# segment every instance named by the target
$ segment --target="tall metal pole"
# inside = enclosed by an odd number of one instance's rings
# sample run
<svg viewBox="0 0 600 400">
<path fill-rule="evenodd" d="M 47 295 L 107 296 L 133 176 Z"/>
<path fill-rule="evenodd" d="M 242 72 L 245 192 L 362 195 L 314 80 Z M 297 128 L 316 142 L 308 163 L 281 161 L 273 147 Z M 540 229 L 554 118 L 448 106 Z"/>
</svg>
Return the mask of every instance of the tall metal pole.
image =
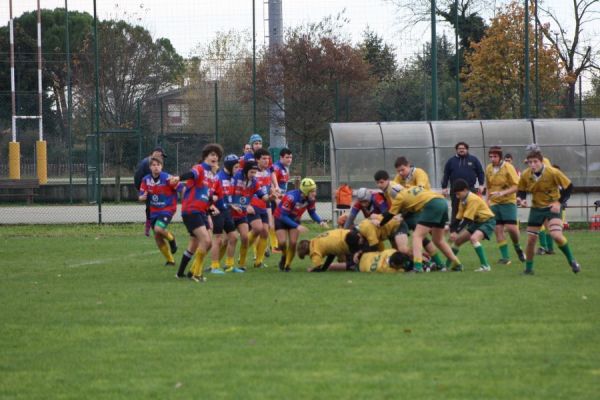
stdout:
<svg viewBox="0 0 600 400">
<path fill-rule="evenodd" d="M 94 71 L 95 75 L 95 115 L 94 119 L 95 123 L 96 145 L 96 168 L 98 185 L 97 192 L 98 216 L 98 223 L 102 225 L 102 188 L 101 181 L 100 158 L 100 140 L 99 117 L 99 111 L 100 107 L 99 100 L 99 61 L 98 38 L 97 21 L 96 0 L 93 0 L 93 4 L 94 22 L 93 26 L 94 34 L 94 53 L 95 59 L 94 63 L 95 67 Z"/>
<path fill-rule="evenodd" d="M 253 17 L 252 26 L 252 40 L 253 52 L 252 71 L 253 93 L 253 133 L 257 132 L 256 104 L 256 19 L 255 15 L 256 11 L 255 4 L 255 0 L 252 0 L 252 19 Z"/>
<path fill-rule="evenodd" d="M 38 75 L 38 112 L 39 116 L 38 123 L 38 129 L 39 141 L 43 141 L 43 127 L 42 92 L 42 63 L 41 36 L 41 17 L 40 0 L 37 0 L 37 53 Z"/>
<path fill-rule="evenodd" d="M 459 22 L 458 13 L 458 0 L 455 0 L 455 49 L 456 55 L 455 59 L 456 79 L 455 85 L 456 99 L 456 119 L 460 120 L 461 116 L 460 95 L 460 73 L 460 53 L 458 37 Z"/>
<path fill-rule="evenodd" d="M 68 4 L 68 0 L 65 0 L 65 42 L 67 74 L 67 88 L 68 92 L 67 97 L 67 119 L 66 123 L 68 142 L 69 170 L 69 202 L 73 204 L 73 171 L 72 148 L 72 133 L 71 129 L 72 109 L 72 90 L 70 50 L 70 38 L 69 25 Z"/>
<path fill-rule="evenodd" d="M 529 44 L 529 0 L 525 0 L 525 16 L 524 20 L 525 24 L 524 47 L 525 57 L 524 55 L 525 73 L 524 95 L 525 107 L 525 118 L 528 119 L 530 118 L 530 109 L 529 86 L 530 77 Z"/>
<path fill-rule="evenodd" d="M 10 63 L 11 85 L 11 101 L 12 113 L 11 130 L 12 128 L 11 137 L 11 141 L 16 143 L 16 103 L 15 80 L 15 75 L 14 42 L 14 24 L 13 13 L 12 0 L 9 0 L 9 13 L 10 17 L 9 21 L 10 41 Z"/>
<path fill-rule="evenodd" d="M 438 120 L 438 110 L 437 87 L 438 86 L 437 79 L 437 50 L 436 27 L 436 0 L 431 0 L 431 43 L 432 83 L 431 89 L 432 95 L 432 120 Z"/>
<path fill-rule="evenodd" d="M 219 119 L 218 98 L 218 82 L 219 81 L 215 80 L 214 85 L 214 97 L 215 119 L 215 142 L 218 143 L 219 141 Z"/>
<path fill-rule="evenodd" d="M 536 102 L 535 111 L 536 109 L 535 117 L 539 119 L 540 111 L 540 102 L 539 69 L 539 39 L 538 37 L 539 33 L 538 18 L 538 0 L 535 0 L 535 89 L 535 104 Z"/>
</svg>

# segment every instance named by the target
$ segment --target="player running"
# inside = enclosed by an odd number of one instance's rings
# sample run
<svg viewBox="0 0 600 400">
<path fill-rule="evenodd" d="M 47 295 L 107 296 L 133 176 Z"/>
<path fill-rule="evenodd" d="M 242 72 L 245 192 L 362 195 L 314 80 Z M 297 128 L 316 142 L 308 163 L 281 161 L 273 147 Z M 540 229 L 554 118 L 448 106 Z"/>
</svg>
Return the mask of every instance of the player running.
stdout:
<svg viewBox="0 0 600 400">
<path fill-rule="evenodd" d="M 300 189 L 292 190 L 285 195 L 277 207 L 274 215 L 275 219 L 276 233 L 282 255 L 279 265 L 280 271 L 289 272 L 291 269 L 291 264 L 296 252 L 296 246 L 300 233 L 304 233 L 309 230 L 300 224 L 300 218 L 307 209 L 311 218 L 322 226 L 327 226 L 326 222 L 322 221 L 316 212 L 316 204 L 317 186 L 314 180 L 307 178 L 303 178 L 300 184 Z"/>
<path fill-rule="evenodd" d="M 173 255 L 177 250 L 176 240 L 173 234 L 167 229 L 170 222 L 177 209 L 177 191 L 181 189 L 181 185 L 176 183 L 169 183 L 171 175 L 162 171 L 163 165 L 162 157 L 151 157 L 149 163 L 151 173 L 143 177 L 140 184 L 139 201 L 147 203 L 149 207 L 150 224 L 154 232 L 154 237 L 157 245 L 160 251 L 165 257 L 167 266 L 175 266 L 175 261 Z"/>
</svg>

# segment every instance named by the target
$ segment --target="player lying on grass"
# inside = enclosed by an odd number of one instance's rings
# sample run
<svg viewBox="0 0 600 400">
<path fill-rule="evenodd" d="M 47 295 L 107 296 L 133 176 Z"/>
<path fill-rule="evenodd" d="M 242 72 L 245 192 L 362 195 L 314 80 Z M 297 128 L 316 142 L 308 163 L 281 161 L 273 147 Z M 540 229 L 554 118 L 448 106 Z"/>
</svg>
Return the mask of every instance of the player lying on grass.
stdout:
<svg viewBox="0 0 600 400">
<path fill-rule="evenodd" d="M 526 156 L 529 167 L 521 175 L 518 186 L 518 205 L 527 207 L 526 193 L 532 193 L 532 204 L 527 225 L 527 231 L 528 237 L 526 251 L 526 266 L 524 274 L 533 275 L 533 262 L 538 233 L 541 226 L 545 226 L 550 235 L 567 259 L 572 271 L 577 274 L 580 270 L 580 266 L 574 258 L 567 240 L 562 231 L 563 227 L 561 211 L 570 196 L 573 186 L 570 180 L 559 170 L 545 164 L 543 154 L 538 151 L 532 151 Z"/>
<path fill-rule="evenodd" d="M 176 277 L 183 278 L 188 263 L 194 257 L 191 271 L 186 275 L 195 282 L 202 282 L 206 280 L 203 274 L 203 261 L 212 243 L 208 228 L 208 213 L 211 203 L 211 182 L 207 175 L 212 173 L 212 169 L 217 165 L 222 155 L 222 147 L 217 144 L 207 144 L 202 151 L 202 161 L 193 166 L 191 170 L 177 177 L 170 178 L 174 182 L 185 181 L 185 190 L 182 201 L 182 219 L 190 236 L 190 240 L 187 248 L 183 255 Z"/>
<path fill-rule="evenodd" d="M 141 182 L 139 196 L 139 201 L 148 203 L 150 211 L 150 223 L 154 233 L 155 241 L 160 251 L 166 259 L 166 266 L 175 266 L 175 261 L 173 255 L 177 250 L 176 240 L 173 234 L 167 229 L 169 224 L 177 209 L 177 191 L 182 189 L 180 184 L 168 182 L 172 175 L 162 171 L 163 165 L 163 160 L 159 157 L 151 157 L 149 164 L 151 173 L 143 177 Z"/>
<path fill-rule="evenodd" d="M 413 252 L 414 272 L 423 272 L 423 240 L 431 233 L 433 242 L 437 248 L 441 250 L 444 255 L 451 260 L 452 266 L 452 270 L 461 272 L 463 268 L 458 258 L 453 253 L 449 245 L 445 240 L 444 235 L 445 226 L 448 221 L 448 205 L 443 196 L 418 186 L 408 189 L 403 189 L 398 193 L 393 202 L 389 212 L 384 215 L 381 225 L 385 225 L 389 221 L 396 215 L 410 213 L 417 214 L 416 219 L 416 226 L 413 236 L 412 246 Z"/>
<path fill-rule="evenodd" d="M 288 273 L 291 269 L 291 264 L 295 255 L 297 242 L 300 234 L 309 231 L 306 227 L 302 226 L 300 222 L 303 214 L 307 209 L 311 218 L 325 228 L 328 225 L 316 214 L 316 206 L 317 186 L 313 179 L 307 178 L 303 178 L 300 184 L 300 188 L 287 192 L 277 207 L 274 214 L 275 220 L 276 233 L 279 245 L 279 249 L 282 253 L 281 259 L 279 263 L 279 269 Z"/>
<path fill-rule="evenodd" d="M 362 237 L 356 230 L 338 229 L 334 229 L 320 234 L 311 240 L 303 240 L 298 243 L 298 255 L 301 260 L 308 255 L 311 260 L 311 266 L 307 272 L 322 272 L 327 270 L 332 264 L 336 256 L 340 262 L 336 265 L 348 269 L 353 268 L 353 255 L 360 250 L 364 242 Z"/>
<path fill-rule="evenodd" d="M 362 212 L 365 218 L 367 218 L 374 214 L 382 214 L 388 210 L 388 205 L 384 195 L 380 192 L 371 190 L 364 188 L 360 188 L 355 193 L 356 200 L 352 206 L 349 214 L 343 226 L 346 229 L 353 227 L 355 219 L 359 212 Z"/>
<path fill-rule="evenodd" d="M 484 249 L 481 244 L 481 240 L 485 239 L 489 240 L 496 226 L 496 222 L 494 214 L 484 200 L 476 194 L 471 192 L 469 188 L 469 184 L 463 179 L 457 179 L 453 184 L 455 195 L 459 201 L 459 207 L 457 213 L 456 219 L 451 226 L 451 230 L 450 241 L 454 243 L 452 250 L 457 255 L 460 246 L 465 242 L 470 241 L 480 261 L 480 268 L 476 269 L 477 272 L 490 272 L 491 268 Z"/>
</svg>

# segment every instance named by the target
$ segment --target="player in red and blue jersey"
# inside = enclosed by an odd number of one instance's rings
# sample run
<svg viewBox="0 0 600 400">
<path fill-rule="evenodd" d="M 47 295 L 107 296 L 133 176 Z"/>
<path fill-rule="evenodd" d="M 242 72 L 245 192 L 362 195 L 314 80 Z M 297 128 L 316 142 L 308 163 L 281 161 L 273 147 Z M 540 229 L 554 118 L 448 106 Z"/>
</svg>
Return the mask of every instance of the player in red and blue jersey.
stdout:
<svg viewBox="0 0 600 400">
<path fill-rule="evenodd" d="M 279 270 L 287 272 L 291 270 L 291 263 L 295 255 L 296 250 L 296 246 L 300 233 L 304 233 L 309 230 L 300 224 L 301 217 L 306 210 L 313 220 L 323 226 L 328 226 L 316 213 L 316 203 L 317 187 L 315 181 L 309 178 L 304 178 L 300 184 L 300 189 L 293 190 L 285 194 L 274 212 L 276 231 L 279 244 L 279 248 L 283 253 L 279 266 Z"/>
<path fill-rule="evenodd" d="M 245 269 L 246 260 L 249 243 L 249 234 L 248 211 L 254 212 L 251 203 L 254 197 L 267 201 L 269 193 L 265 187 L 259 185 L 255 177 L 259 170 L 258 165 L 254 159 L 246 162 L 244 168 L 235 174 L 232 181 L 233 191 L 229 205 L 235 226 L 240 234 L 241 248 L 240 246 L 239 268 Z"/>
<path fill-rule="evenodd" d="M 234 256 L 237 239 L 236 228 L 229 205 L 232 200 L 234 193 L 233 178 L 239 169 L 239 157 L 234 154 L 230 154 L 224 157 L 223 168 L 218 171 L 217 176 L 217 183 L 215 193 L 217 199 L 215 203 L 216 209 L 211 216 L 213 224 L 213 244 L 211 250 L 211 272 L 220 269 L 220 261 L 226 253 L 225 266 L 225 272 L 243 272 L 245 271 L 234 266 Z"/>
<path fill-rule="evenodd" d="M 181 184 L 173 184 L 168 181 L 172 176 L 165 172 L 162 172 L 163 164 L 162 158 L 158 157 L 151 157 L 149 163 L 151 173 L 143 177 L 141 181 L 139 195 L 139 200 L 145 202 L 149 205 L 149 215 L 156 243 L 159 249 L 166 259 L 166 266 L 172 266 L 176 264 L 173 255 L 177 250 L 176 240 L 174 236 L 167 228 L 171 220 L 177 209 L 177 191 L 181 188 Z"/>
<path fill-rule="evenodd" d="M 208 229 L 208 214 L 211 204 L 212 190 L 212 170 L 218 163 L 223 153 L 222 146 L 213 143 L 205 146 L 202 151 L 202 164 L 195 164 L 190 171 L 172 179 L 176 182 L 185 181 L 185 190 L 182 201 L 182 219 L 190 235 L 190 241 L 184 254 L 177 274 L 179 278 L 183 277 L 185 269 L 191 258 L 195 256 L 191 270 L 188 276 L 197 283 L 205 280 L 202 267 L 204 258 L 211 246 L 211 239 Z"/>
<path fill-rule="evenodd" d="M 355 219 L 359 212 L 362 212 L 365 218 L 369 218 L 372 214 L 382 214 L 390 210 L 385 197 L 382 192 L 372 191 L 365 188 L 360 188 L 355 192 L 356 198 L 357 198 L 352 207 L 349 215 L 343 227 L 346 229 L 350 229 L 353 225 Z"/>
<path fill-rule="evenodd" d="M 250 247 L 257 240 L 256 250 L 255 251 L 256 257 L 254 267 L 259 268 L 264 267 L 263 262 L 268 241 L 269 227 L 270 200 L 275 198 L 271 193 L 272 173 L 269 165 L 270 159 L 270 155 L 267 150 L 262 148 L 255 151 L 254 155 L 258 168 L 255 178 L 259 187 L 263 189 L 272 198 L 263 199 L 259 197 L 255 196 L 251 199 L 251 207 L 248 211 L 248 222 L 251 228 L 251 232 L 249 237 Z"/>
<path fill-rule="evenodd" d="M 288 183 L 290 178 L 289 171 L 293 156 L 292 155 L 292 151 L 288 148 L 281 149 L 279 154 L 280 156 L 279 161 L 275 162 L 271 167 L 272 177 L 272 193 L 275 198 L 275 200 L 271 202 L 271 209 L 272 213 L 269 217 L 269 238 L 273 252 L 279 252 L 277 237 L 275 233 L 274 219 L 272 215 L 274 212 L 282 197 L 287 191 Z"/>
</svg>

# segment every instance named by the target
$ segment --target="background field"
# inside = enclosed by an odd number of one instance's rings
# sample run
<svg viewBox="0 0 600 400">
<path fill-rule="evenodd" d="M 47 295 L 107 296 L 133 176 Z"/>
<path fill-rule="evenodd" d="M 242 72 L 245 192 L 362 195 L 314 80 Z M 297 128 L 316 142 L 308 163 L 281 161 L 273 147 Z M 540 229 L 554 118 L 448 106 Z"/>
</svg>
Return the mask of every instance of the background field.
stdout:
<svg viewBox="0 0 600 400">
<path fill-rule="evenodd" d="M 296 260 L 292 274 L 278 273 L 273 256 L 266 261 L 272 267 L 243 274 L 212 277 L 203 285 L 174 279 L 174 270 L 166 268 L 152 241 L 141 235 L 142 225 L 4 226 L 0 229 L 0 398 L 325 398 L 594 399 L 600 391 L 600 275 L 597 262 L 600 233 L 568 232 L 570 241 L 584 272 L 572 275 L 562 255 L 537 257 L 535 277 L 520 276 L 521 266 L 496 267 L 490 275 L 470 272 L 477 267 L 473 250 L 467 246 L 460 252 L 469 272 L 413 275 L 385 275 L 346 273 L 305 274 L 306 261 Z M 182 249 L 186 238 L 182 224 L 173 225 Z M 497 260 L 497 250 L 486 243 L 491 260 Z"/>
</svg>

